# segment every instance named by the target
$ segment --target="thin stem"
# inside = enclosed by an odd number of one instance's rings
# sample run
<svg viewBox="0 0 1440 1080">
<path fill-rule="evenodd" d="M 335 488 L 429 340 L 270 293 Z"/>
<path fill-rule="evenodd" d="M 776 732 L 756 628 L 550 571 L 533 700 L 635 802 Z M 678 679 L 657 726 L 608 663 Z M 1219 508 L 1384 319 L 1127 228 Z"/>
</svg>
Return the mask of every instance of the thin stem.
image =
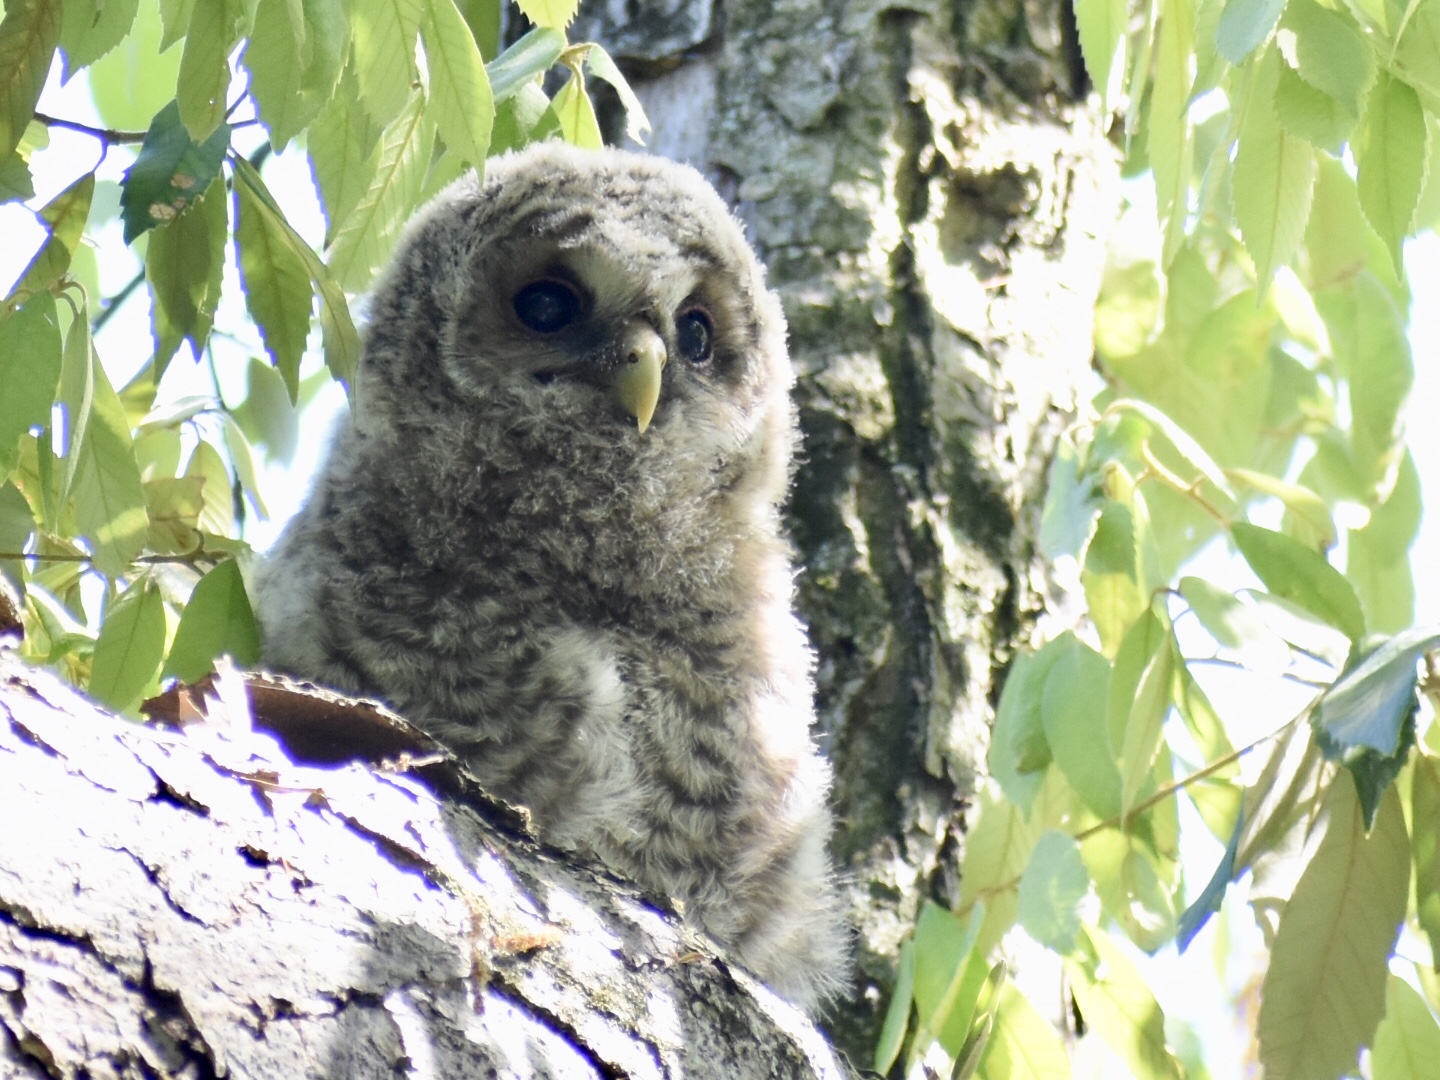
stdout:
<svg viewBox="0 0 1440 1080">
<path fill-rule="evenodd" d="M 1192 482 L 1188 482 L 1170 470 L 1154 456 L 1147 440 L 1141 444 L 1141 453 L 1146 465 L 1146 470 L 1137 481 L 1143 480 L 1148 476 L 1154 476 L 1181 494 L 1189 497 L 1225 528 L 1229 527 L 1230 519 L 1201 494 L 1200 490 L 1205 478 L 1200 476 Z"/>
<path fill-rule="evenodd" d="M 1229 667 L 1244 670 L 1251 670 L 1242 663 L 1223 657 L 1215 656 L 1211 657 L 1186 657 L 1186 664 L 1206 664 Z M 1333 684 L 1329 681 L 1325 681 L 1308 679 L 1290 672 L 1280 672 L 1279 677 L 1313 689 L 1325 689 Z"/>
<path fill-rule="evenodd" d="M 130 560 L 134 563 L 147 565 L 158 564 L 171 564 L 194 565 L 199 562 L 221 559 L 225 556 L 201 550 L 188 555 L 154 555 L 140 556 Z M 94 557 L 90 555 L 74 554 L 63 554 L 47 555 L 20 552 L 0 551 L 0 561 L 11 560 L 25 560 L 56 563 L 94 563 Z"/>
<path fill-rule="evenodd" d="M 111 297 L 104 301 L 104 306 L 91 324 L 91 331 L 94 335 L 107 323 L 114 313 L 143 283 L 145 279 L 145 271 L 143 266 L 122 289 Z"/>
<path fill-rule="evenodd" d="M 70 120 L 54 117 L 37 111 L 33 114 L 35 119 L 46 126 L 71 130 L 92 136 L 109 145 L 142 143 L 145 137 L 145 132 L 127 131 L 97 127 Z"/>
</svg>

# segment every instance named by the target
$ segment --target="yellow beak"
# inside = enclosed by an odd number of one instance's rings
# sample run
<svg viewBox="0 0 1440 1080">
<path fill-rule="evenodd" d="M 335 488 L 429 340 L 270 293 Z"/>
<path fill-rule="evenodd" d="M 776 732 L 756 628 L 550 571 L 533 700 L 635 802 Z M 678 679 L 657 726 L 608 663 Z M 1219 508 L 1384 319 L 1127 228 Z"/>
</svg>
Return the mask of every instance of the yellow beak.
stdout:
<svg viewBox="0 0 1440 1080">
<path fill-rule="evenodd" d="M 610 377 L 609 388 L 612 396 L 636 421 L 640 434 L 646 430 L 657 406 L 661 388 L 661 373 L 667 361 L 667 351 L 663 340 L 651 325 L 637 320 L 627 328 L 622 350 L 622 363 Z"/>
</svg>

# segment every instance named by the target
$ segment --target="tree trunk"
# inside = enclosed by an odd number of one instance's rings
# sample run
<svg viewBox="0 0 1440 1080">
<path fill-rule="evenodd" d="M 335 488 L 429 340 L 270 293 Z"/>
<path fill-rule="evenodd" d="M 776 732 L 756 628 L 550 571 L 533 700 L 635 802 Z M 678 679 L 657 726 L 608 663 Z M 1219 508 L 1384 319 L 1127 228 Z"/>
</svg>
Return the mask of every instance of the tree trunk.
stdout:
<svg viewBox="0 0 1440 1080">
<path fill-rule="evenodd" d="M 829 1018 L 836 1040 L 859 1060 L 869 1059 L 900 947 L 923 898 L 955 902 L 967 805 L 985 768 L 989 721 L 1009 659 L 1047 616 L 1065 623 L 1064 596 L 1036 548 L 1045 480 L 1057 435 L 1076 418 L 1091 357 L 1091 324 L 1107 236 L 1118 209 L 1118 161 L 1093 100 L 1087 103 L 1070 8 L 1058 0 L 949 0 L 897 7 L 870 0 L 618 0 L 584 9 L 574 39 L 597 38 L 627 65 L 653 122 L 652 150 L 697 164 L 734 204 L 786 304 L 806 446 L 790 518 L 804 566 L 800 598 L 819 656 L 819 712 L 838 778 L 835 855 L 851 886 L 860 980 L 851 1001 Z"/>
<path fill-rule="evenodd" d="M 347 705 L 332 695 L 307 698 L 262 679 L 254 682 L 255 721 L 271 730 L 251 731 L 246 689 L 232 673 L 204 705 L 211 722 L 178 730 L 121 721 L 0 650 L 0 1077 L 380 1078 L 539 1077 L 835 1078 L 852 1076 L 799 1012 L 720 959 L 672 914 L 605 872 L 542 848 L 529 837 L 521 815 L 482 796 L 446 753 L 373 707 Z M 388 765 L 296 766 L 271 734 L 312 761 L 366 754 Z M 196 715 L 188 696 L 176 711 Z"/>
</svg>

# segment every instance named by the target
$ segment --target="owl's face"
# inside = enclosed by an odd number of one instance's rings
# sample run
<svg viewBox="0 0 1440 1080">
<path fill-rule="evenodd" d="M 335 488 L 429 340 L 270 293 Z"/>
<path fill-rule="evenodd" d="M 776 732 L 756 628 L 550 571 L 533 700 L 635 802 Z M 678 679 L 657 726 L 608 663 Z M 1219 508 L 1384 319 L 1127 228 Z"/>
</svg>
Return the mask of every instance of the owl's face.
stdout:
<svg viewBox="0 0 1440 1080">
<path fill-rule="evenodd" d="M 616 151 L 587 152 L 550 142 L 490 162 L 484 182 L 460 181 L 421 214 L 375 293 L 362 375 L 360 403 L 395 418 L 462 413 L 518 433 L 537 431 L 552 439 L 560 432 L 639 450 L 646 440 L 701 449 L 720 459 L 779 454 L 783 473 L 792 423 L 788 398 L 791 377 L 778 301 L 765 289 L 762 270 L 720 197 L 694 170 L 659 159 Z"/>
</svg>

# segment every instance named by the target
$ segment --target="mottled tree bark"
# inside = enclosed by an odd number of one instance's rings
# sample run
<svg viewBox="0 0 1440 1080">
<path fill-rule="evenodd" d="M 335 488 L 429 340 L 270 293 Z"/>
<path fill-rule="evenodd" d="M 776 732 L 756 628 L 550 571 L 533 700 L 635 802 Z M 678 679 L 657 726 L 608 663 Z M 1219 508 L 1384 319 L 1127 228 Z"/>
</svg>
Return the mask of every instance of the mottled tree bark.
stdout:
<svg viewBox="0 0 1440 1080">
<path fill-rule="evenodd" d="M 674 915 L 601 869 L 538 846 L 518 813 L 486 799 L 444 751 L 370 707 L 299 695 L 274 685 L 254 688 L 255 712 L 290 748 L 252 727 L 239 678 L 206 705 L 210 721 L 177 730 L 118 719 L 0 651 L 0 1077 L 235 1077 L 259 1080 L 504 1077 L 844 1080 L 852 1074 L 799 1012 L 723 961 Z M 380 770 L 348 759 L 357 752 L 390 762 Z M 345 764 L 296 765 L 294 756 Z"/>
<path fill-rule="evenodd" d="M 806 447 L 790 517 L 804 566 L 800 598 L 818 652 L 820 721 L 837 771 L 837 861 L 851 882 L 859 975 L 854 996 L 829 1019 L 838 1042 L 862 1061 L 872 1048 L 901 943 L 924 897 L 955 901 L 967 806 L 985 762 L 989 723 L 1009 659 L 1050 618 L 1066 621 L 1064 595 L 1035 549 L 1046 471 L 1058 434 L 1075 419 L 1091 355 L 1091 322 L 1108 232 L 1117 212 L 1118 159 L 1093 100 L 1087 103 L 1069 7 L 1061 0 L 927 0 L 899 5 L 879 0 L 616 0 L 586 9 L 574 38 L 596 37 L 627 64 L 654 124 L 651 150 L 697 164 L 734 203 L 786 303 Z"/>
</svg>

